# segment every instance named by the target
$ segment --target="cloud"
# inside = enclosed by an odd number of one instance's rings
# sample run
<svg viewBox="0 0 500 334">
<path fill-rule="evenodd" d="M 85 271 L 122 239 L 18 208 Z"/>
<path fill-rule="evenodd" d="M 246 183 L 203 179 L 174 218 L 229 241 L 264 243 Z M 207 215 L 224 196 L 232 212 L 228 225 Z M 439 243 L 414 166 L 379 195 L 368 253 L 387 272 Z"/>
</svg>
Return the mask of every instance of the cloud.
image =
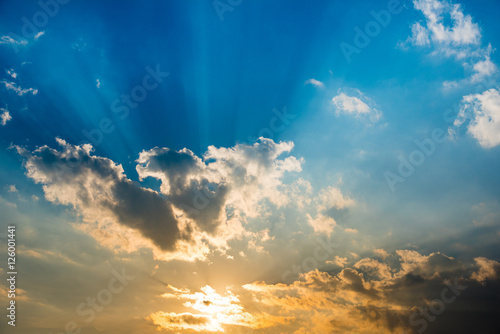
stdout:
<svg viewBox="0 0 500 334">
<path fill-rule="evenodd" d="M 10 76 L 15 79 L 16 77 L 17 79 L 18 74 L 12 69 L 6 69 L 6 73 Z"/>
<path fill-rule="evenodd" d="M 442 47 L 470 45 L 479 45 L 481 38 L 480 28 L 477 24 L 472 22 L 472 17 L 463 13 L 461 6 L 447 1 L 433 0 L 413 0 L 415 9 L 420 11 L 424 14 L 426 21 L 423 27 L 418 21 L 412 25 L 412 35 L 408 40 L 409 43 L 420 46 L 427 45 L 431 43 Z M 449 16 L 451 24 L 445 25 L 445 16 Z"/>
<path fill-rule="evenodd" d="M 307 213 L 307 219 L 308 223 L 313 229 L 315 233 L 321 234 L 323 233 L 329 236 L 332 234 L 336 225 L 336 221 L 331 215 L 339 210 L 344 210 L 355 205 L 355 201 L 348 196 L 344 195 L 339 188 L 330 186 L 320 190 L 317 196 L 311 201 L 315 204 L 316 214 L 314 217 Z M 348 229 L 348 232 L 354 232 L 356 230 Z"/>
<path fill-rule="evenodd" d="M 17 95 L 22 96 L 27 93 L 31 93 L 34 95 L 38 94 L 38 90 L 33 88 L 30 88 L 24 89 L 13 82 L 9 82 L 5 80 L 1 80 L 0 83 L 4 84 L 5 87 L 9 90 L 10 90 L 14 91 Z"/>
<path fill-rule="evenodd" d="M 17 193 L 18 191 L 18 190 L 15 185 L 9 185 L 8 187 L 8 191 L 12 193 Z"/>
<path fill-rule="evenodd" d="M 182 330 L 186 330 L 198 332 L 224 332 L 226 326 L 238 326 L 256 329 L 270 327 L 288 322 L 293 318 L 287 317 L 274 316 L 263 313 L 252 314 L 244 311 L 239 298 L 228 288 L 223 295 L 216 292 L 212 287 L 208 286 L 202 287 L 200 292 L 192 292 L 186 289 L 178 289 L 172 286 L 168 286 L 169 291 L 161 296 L 165 298 L 186 301 L 183 305 L 199 313 L 195 314 L 187 312 L 183 313 L 165 312 L 160 311 L 149 315 L 147 319 L 160 329 L 175 331 Z"/>
<path fill-rule="evenodd" d="M 22 39 L 20 36 L 16 36 L 14 33 L 13 35 L 17 38 L 7 35 L 3 35 L 5 36 L 0 37 L 0 44 L 4 44 L 13 46 L 17 51 L 17 46 L 26 46 L 31 43 L 26 39 Z M 38 40 L 39 38 L 45 34 L 45 31 L 39 31 L 33 38 L 34 41 Z"/>
<path fill-rule="evenodd" d="M 422 48 L 433 48 L 431 55 L 438 56 L 451 57 L 461 62 L 465 69 L 470 72 L 470 76 L 460 81 L 448 81 L 444 82 L 444 88 L 449 89 L 453 88 L 466 84 L 474 84 L 484 80 L 490 77 L 498 71 L 497 67 L 491 60 L 492 47 L 489 44 L 486 48 L 481 46 L 481 29 L 478 24 L 474 22 L 471 16 L 464 13 L 461 5 L 444 0 L 414 0 L 413 2 L 415 9 L 421 12 L 426 20 L 413 23 L 411 26 L 412 35 L 403 43 L 398 44 L 405 50 L 410 46 L 414 46 Z"/>
<path fill-rule="evenodd" d="M 314 218 L 312 218 L 309 214 L 308 217 L 308 222 L 313 228 L 314 232 L 319 233 L 324 233 L 329 236 L 333 233 L 336 224 L 335 220 L 331 217 L 325 216 L 321 214 L 319 214 Z"/>
<path fill-rule="evenodd" d="M 0 108 L 0 110 L 2 113 L 0 115 L 0 124 L 3 126 L 5 126 L 9 120 L 10 121 L 12 118 L 12 116 L 11 116 L 9 111 L 3 108 Z"/>
<path fill-rule="evenodd" d="M 141 187 L 126 178 L 120 165 L 116 165 L 111 160 L 91 155 L 92 145 L 73 146 L 62 140 L 58 139 L 61 150 L 52 149 L 46 146 L 41 147 L 31 153 L 22 151 L 26 158 L 25 165 L 28 177 L 32 178 L 36 183 L 42 184 L 46 199 L 55 203 L 73 206 L 87 224 L 79 227 L 89 232 L 95 237 L 109 247 L 120 247 L 130 251 L 143 247 L 153 248 L 157 251 L 172 252 L 179 248 L 178 241 L 192 242 L 189 231 L 182 231 L 170 205 L 158 194 L 153 191 Z"/>
<path fill-rule="evenodd" d="M 11 36 L 6 35 L 1 37 L 0 38 L 0 44 L 4 44 L 20 46 L 24 46 L 28 44 L 28 41 L 26 40 L 17 40 L 11 37 Z"/>
<path fill-rule="evenodd" d="M 472 137 L 476 139 L 483 148 L 491 148 L 500 144 L 500 91 L 497 89 L 491 89 L 479 94 L 474 94 L 463 97 L 462 105 L 453 126 L 448 130 L 452 135 L 456 134 L 457 129 L 463 125 L 468 119 L 467 131 Z"/>
<path fill-rule="evenodd" d="M 324 87 L 324 83 L 320 81 L 313 78 L 306 80 L 304 84 L 310 84 L 320 88 L 323 88 Z"/>
<path fill-rule="evenodd" d="M 373 122 L 377 121 L 382 116 L 382 112 L 376 109 L 375 104 L 371 99 L 366 96 L 360 91 L 356 89 L 351 89 L 346 92 L 340 88 L 336 96 L 332 98 L 332 102 L 335 108 L 335 112 L 337 116 L 343 114 L 352 115 L 358 118 L 365 118 Z"/>
<path fill-rule="evenodd" d="M 347 257 L 345 257 L 335 256 L 334 260 L 332 261 L 327 261 L 327 263 L 336 264 L 338 266 L 343 268 L 347 263 L 348 261 Z"/>
<path fill-rule="evenodd" d="M 321 190 L 315 200 L 317 204 L 318 211 L 323 211 L 328 210 L 333 208 L 341 210 L 355 205 L 355 201 L 351 198 L 343 194 L 339 188 L 330 186 L 325 188 Z"/>
<path fill-rule="evenodd" d="M 327 221 L 335 221 L 327 217 L 329 209 L 344 208 L 353 204 L 353 200 L 343 195 L 339 189 L 330 187 L 320 191 L 314 200 L 318 202 L 310 208 L 303 198 L 311 195 L 312 189 L 307 181 L 299 177 L 303 160 L 289 155 L 294 145 L 290 142 L 275 142 L 270 139 L 261 138 L 252 145 L 240 144 L 227 148 L 209 147 L 201 158 L 186 148 L 178 151 L 158 147 L 143 151 L 139 155 L 136 168 L 140 181 L 150 177 L 160 180 L 159 192 L 146 188 L 126 177 L 121 166 L 106 158 L 92 155 L 93 148 L 90 144 L 72 145 L 58 138 L 59 149 L 43 146 L 31 152 L 18 146 L 17 151 L 26 158 L 25 166 L 29 178 L 42 185 L 47 200 L 54 203 L 72 206 L 84 222 L 74 227 L 89 234 L 103 245 L 117 252 L 133 252 L 143 248 L 151 248 L 156 259 L 204 260 L 211 250 L 225 252 L 230 249 L 228 241 L 245 237 L 250 248 L 261 249 L 261 243 L 267 240 L 274 240 L 267 227 L 262 225 L 263 218 L 281 214 L 282 210 L 298 210 L 297 214 L 325 215 Z"/>
<path fill-rule="evenodd" d="M 100 86 L 101 84 L 99 79 L 97 79 L 96 82 L 96 87 L 99 88 L 100 88 Z"/>
<path fill-rule="evenodd" d="M 379 256 L 383 259 L 384 259 L 389 256 L 388 252 L 383 249 L 374 249 L 374 253 Z"/>
<path fill-rule="evenodd" d="M 500 287 L 498 262 L 482 258 L 475 259 L 475 264 L 464 264 L 457 260 L 440 253 L 424 255 L 412 250 L 399 250 L 395 253 L 387 254 L 389 260 L 384 263 L 368 258 L 361 259 L 351 268 L 347 267 L 347 258 L 335 256 L 335 261 L 342 269 L 326 272 L 317 269 L 301 274 L 301 278 L 289 284 L 256 281 L 242 286 L 243 290 L 235 290 L 231 297 L 238 301 L 239 308 L 237 313 L 250 313 L 246 318 L 255 319 L 255 315 L 264 313 L 288 319 L 288 322 L 277 322 L 264 333 L 286 332 L 303 333 L 376 333 L 426 331 L 426 333 L 445 333 L 447 328 L 456 333 L 484 332 L 498 327 L 498 312 L 489 313 L 481 311 L 496 306 L 500 299 L 497 292 Z M 434 312 L 436 300 L 443 304 L 446 312 Z M 194 296 L 188 292 L 191 299 L 196 301 L 211 300 L 202 295 Z M 184 293 L 168 293 L 168 298 L 177 298 Z M 196 308 L 203 315 L 211 314 L 203 310 L 201 304 Z M 423 310 L 429 314 L 432 321 L 427 321 Z M 221 331 L 230 328 L 224 325 Z"/>
<path fill-rule="evenodd" d="M 38 40 L 39 38 L 45 34 L 45 31 L 41 31 L 39 32 L 34 36 L 34 40 Z"/>
<path fill-rule="evenodd" d="M 484 257 L 474 258 L 475 263 L 479 268 L 478 272 L 474 272 L 471 277 L 472 279 L 476 280 L 481 283 L 490 280 L 498 280 L 500 277 L 500 263 L 496 261 L 488 259 Z"/>
</svg>

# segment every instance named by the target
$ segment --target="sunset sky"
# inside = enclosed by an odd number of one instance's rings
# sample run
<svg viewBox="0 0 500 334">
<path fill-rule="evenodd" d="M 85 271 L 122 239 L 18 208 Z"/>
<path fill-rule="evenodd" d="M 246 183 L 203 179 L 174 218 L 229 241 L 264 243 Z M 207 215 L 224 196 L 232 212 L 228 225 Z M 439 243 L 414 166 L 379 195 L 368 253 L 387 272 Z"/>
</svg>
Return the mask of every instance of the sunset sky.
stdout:
<svg viewBox="0 0 500 334">
<path fill-rule="evenodd" d="M 225 333 L 234 334 L 407 333 L 500 333 L 500 53 L 500 2 L 495 0 L 354 0 L 274 1 L 252 0 L 160 1 L 4 0 L 0 2 L 0 280 L 0 333 L 37 334 L 81 334 Z M 17 262 L 16 327 L 8 325 L 7 226 L 15 225 Z"/>
</svg>

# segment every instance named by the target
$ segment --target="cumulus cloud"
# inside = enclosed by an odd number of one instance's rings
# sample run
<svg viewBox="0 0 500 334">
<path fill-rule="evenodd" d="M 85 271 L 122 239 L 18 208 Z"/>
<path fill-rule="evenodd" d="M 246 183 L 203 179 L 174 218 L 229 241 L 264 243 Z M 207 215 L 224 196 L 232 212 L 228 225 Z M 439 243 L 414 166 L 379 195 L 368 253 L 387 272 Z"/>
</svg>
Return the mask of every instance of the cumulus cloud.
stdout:
<svg viewBox="0 0 500 334">
<path fill-rule="evenodd" d="M 191 313 L 155 312 L 148 318 L 160 329 L 177 330 L 183 332 L 190 331 L 226 332 L 236 326 L 260 328 L 263 333 L 365 333 L 412 332 L 441 333 L 446 331 L 456 333 L 483 332 L 498 328 L 498 311 L 487 313 L 483 309 L 494 310 L 499 301 L 499 263 L 485 258 L 475 258 L 475 264 L 464 264 L 454 258 L 438 253 L 424 255 L 412 250 L 399 250 L 395 253 L 387 254 L 389 260 L 384 263 L 368 258 L 361 259 L 351 267 L 346 267 L 347 260 L 337 256 L 335 261 L 341 268 L 336 271 L 327 272 L 316 269 L 302 274 L 299 279 L 289 284 L 258 281 L 244 285 L 240 288 L 233 287 L 221 295 L 208 286 L 196 292 L 169 286 L 163 297 L 185 301 L 183 305 L 196 311 Z M 444 311 L 436 312 L 436 303 L 442 303 Z"/>
<path fill-rule="evenodd" d="M 315 233 L 323 234 L 323 233 L 329 236 L 333 233 L 336 225 L 336 220 L 331 216 L 340 210 L 344 210 L 354 205 L 355 201 L 351 198 L 343 194 L 339 188 L 331 186 L 332 187 L 327 187 L 321 190 L 313 200 L 317 214 L 314 217 L 307 213 L 307 219 L 308 223 L 313 229 Z M 355 233 L 358 231 L 351 229 L 347 229 L 347 232 Z"/>
<path fill-rule="evenodd" d="M 58 138 L 59 150 L 44 146 L 31 152 L 21 147 L 17 147 L 19 153 L 24 156 L 28 177 L 42 185 L 47 200 L 54 203 L 72 206 L 81 215 L 83 223 L 74 226 L 91 235 L 103 245 L 119 252 L 132 252 L 142 248 L 150 248 L 158 259 L 204 260 L 212 248 L 225 253 L 229 249 L 228 240 L 245 237 L 255 249 L 260 248 L 255 242 L 274 239 L 267 228 L 248 229 L 250 218 L 259 221 L 271 214 L 270 210 L 278 211 L 287 208 L 305 210 L 313 215 L 325 215 L 325 220 L 333 223 L 324 227 L 316 226 L 316 230 L 327 233 L 335 220 L 326 216 L 331 208 L 344 208 L 353 204 L 353 200 L 343 195 L 339 189 L 330 187 L 320 191 L 314 200 L 317 204 L 309 208 L 306 199 L 313 192 L 308 181 L 298 177 L 303 160 L 289 155 L 294 145 L 290 142 L 277 143 L 270 139 L 261 138 L 252 145 L 240 144 L 227 148 L 209 147 L 203 156 L 199 157 L 187 148 L 178 151 L 158 147 L 143 151 L 139 155 L 136 168 L 140 182 L 146 178 L 154 178 L 161 181 L 159 191 L 143 187 L 127 178 L 121 166 L 106 158 L 93 155 L 91 144 L 71 145 Z"/>
<path fill-rule="evenodd" d="M 1 108 L 0 109 L 1 112 L 0 117 L 0 124 L 3 126 L 5 126 L 9 120 L 10 121 L 12 118 L 12 117 L 7 109 Z"/>
<path fill-rule="evenodd" d="M 467 131 L 472 137 L 476 139 L 483 148 L 491 148 L 500 145 L 500 91 L 497 89 L 491 89 L 479 94 L 474 94 L 463 97 L 462 104 L 459 114 L 454 122 L 454 126 L 448 130 L 452 135 L 456 134 L 457 129 L 467 122 Z"/>
<path fill-rule="evenodd" d="M 329 236 L 332 234 L 336 225 L 336 221 L 331 217 L 325 216 L 321 214 L 319 214 L 314 218 L 312 218 L 309 214 L 308 217 L 308 222 L 313 228 L 314 232 L 319 233 L 324 233 Z"/>
<path fill-rule="evenodd" d="M 307 80 L 306 79 L 305 84 L 310 84 L 320 88 L 323 88 L 324 87 L 324 83 L 320 81 L 313 78 Z"/>
<path fill-rule="evenodd" d="M 498 280 L 500 277 L 500 263 L 494 260 L 491 260 L 484 257 L 479 257 L 474 259 L 475 262 L 479 269 L 478 271 L 473 273 L 471 277 L 479 282 L 484 282 L 488 280 Z"/>
<path fill-rule="evenodd" d="M 375 102 L 356 89 L 339 89 L 336 96 L 332 98 L 332 102 L 335 108 L 335 114 L 338 116 L 342 114 L 352 115 L 357 118 L 363 118 L 375 122 L 382 116 L 382 112 L 376 109 Z"/>
<path fill-rule="evenodd" d="M 130 250 L 143 246 L 153 246 L 159 250 L 166 251 L 176 251 L 178 240 L 190 241 L 189 231 L 182 231 L 169 204 L 158 194 L 151 190 L 140 187 L 125 177 L 122 167 L 107 159 L 91 155 L 92 145 L 73 146 L 58 138 L 61 149 L 57 150 L 44 146 L 37 149 L 33 153 L 18 149 L 27 159 L 25 163 L 28 177 L 32 178 L 36 183 L 42 184 L 46 199 L 51 202 L 73 206 L 80 213 L 87 224 L 85 228 L 92 231 L 95 237 L 113 247 L 119 246 Z"/>
</svg>

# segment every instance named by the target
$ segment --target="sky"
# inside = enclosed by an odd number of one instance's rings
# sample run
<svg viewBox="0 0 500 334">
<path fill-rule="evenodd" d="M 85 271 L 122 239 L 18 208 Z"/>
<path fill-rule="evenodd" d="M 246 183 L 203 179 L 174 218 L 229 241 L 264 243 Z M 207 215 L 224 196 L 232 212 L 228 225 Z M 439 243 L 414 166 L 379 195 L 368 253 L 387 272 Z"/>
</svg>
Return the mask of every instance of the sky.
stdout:
<svg viewBox="0 0 500 334">
<path fill-rule="evenodd" d="M 492 0 L 438 0 L 274 1 L 224 0 L 206 1 L 152 0 L 148 1 L 4 0 L 0 2 L 0 245 L 2 250 L 0 274 L 1 333 L 89 334 L 208 333 L 250 334 L 365 333 L 497 333 L 500 328 L 500 88 L 499 80 L 500 2 Z M 16 227 L 16 298 L 9 297 L 8 240 L 8 225 Z M 15 300 L 16 322 L 9 323 L 7 308 Z"/>
</svg>

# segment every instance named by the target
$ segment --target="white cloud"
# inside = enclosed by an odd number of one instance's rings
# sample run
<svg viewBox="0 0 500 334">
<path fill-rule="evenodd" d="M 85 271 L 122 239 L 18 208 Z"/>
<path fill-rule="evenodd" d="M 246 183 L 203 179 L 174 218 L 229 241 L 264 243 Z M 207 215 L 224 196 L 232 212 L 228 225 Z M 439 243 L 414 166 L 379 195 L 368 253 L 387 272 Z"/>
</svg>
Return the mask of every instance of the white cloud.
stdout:
<svg viewBox="0 0 500 334">
<path fill-rule="evenodd" d="M 400 43 L 401 48 L 407 49 L 411 45 L 421 47 L 432 47 L 433 51 L 430 55 L 449 57 L 453 58 L 461 63 L 470 74 L 469 78 L 459 81 L 448 81 L 444 82 L 444 89 L 450 89 L 455 88 L 465 84 L 475 84 L 491 76 L 497 72 L 497 67 L 490 59 L 492 49 L 490 45 L 486 47 L 481 47 L 481 30 L 478 24 L 474 22 L 472 17 L 464 13 L 461 5 L 444 0 L 413 0 L 414 8 L 424 14 L 425 22 L 416 22 L 411 25 L 412 34 L 404 43 Z"/>
<path fill-rule="evenodd" d="M 323 233 L 329 236 L 333 233 L 336 223 L 335 219 L 327 214 L 327 211 L 333 209 L 340 210 L 345 209 L 354 205 L 355 201 L 349 197 L 344 195 L 339 188 L 333 187 L 328 187 L 321 190 L 317 196 L 313 200 L 317 214 L 314 217 L 307 213 L 307 219 L 308 223 L 313 229 L 315 233 Z M 347 229 L 346 232 L 356 233 L 358 231 L 351 229 Z"/>
<path fill-rule="evenodd" d="M 99 88 L 100 88 L 100 86 L 101 84 L 99 79 L 97 79 L 96 82 L 96 87 Z"/>
<path fill-rule="evenodd" d="M 320 88 L 323 88 L 324 87 L 324 83 L 320 81 L 313 78 L 307 80 L 306 79 L 305 84 L 310 84 Z"/>
<path fill-rule="evenodd" d="M 476 83 L 481 81 L 486 78 L 491 76 L 497 72 L 497 67 L 491 60 L 489 54 L 484 60 L 480 61 L 479 61 L 473 65 L 473 74 L 471 77 L 471 82 Z"/>
<path fill-rule="evenodd" d="M 315 233 L 323 233 L 329 236 L 333 233 L 336 224 L 335 220 L 331 217 L 325 216 L 321 214 L 318 214 L 315 219 L 314 217 L 313 219 L 309 214 L 307 216 L 309 225 L 312 226 Z"/>
<path fill-rule="evenodd" d="M 34 36 L 34 40 L 38 40 L 39 38 L 45 34 L 45 31 L 41 31 L 39 32 Z"/>
<path fill-rule="evenodd" d="M 0 115 L 0 123 L 3 127 L 4 126 L 6 125 L 8 121 L 12 119 L 12 116 L 11 116 L 9 111 L 3 108 L 0 108 L 0 110 L 2 113 Z"/>
<path fill-rule="evenodd" d="M 328 187 L 321 190 L 315 200 L 317 204 L 318 211 L 323 211 L 328 210 L 334 208 L 339 210 L 353 206 L 355 203 L 355 201 L 349 197 L 344 195 L 339 188 L 333 187 Z"/>
<path fill-rule="evenodd" d="M 11 77 L 15 79 L 15 77 L 16 79 L 18 74 L 12 69 L 6 69 L 6 73 L 11 76 Z"/>
<path fill-rule="evenodd" d="M 12 193 L 18 193 L 18 190 L 15 185 L 9 185 L 8 187 L 8 191 Z"/>
<path fill-rule="evenodd" d="M 0 37 L 0 44 L 12 45 L 16 50 L 18 46 L 26 46 L 31 43 L 26 39 L 21 39 L 21 37 L 17 35 L 15 39 L 14 37 L 7 35 L 3 35 L 5 36 Z M 33 38 L 35 41 L 45 34 L 45 31 L 39 31 Z"/>
<path fill-rule="evenodd" d="M 353 115 L 357 118 L 365 117 L 371 121 L 377 121 L 381 117 L 382 113 L 381 111 L 377 110 L 374 101 L 367 97 L 360 91 L 356 89 L 350 90 L 348 92 L 344 92 L 344 90 L 339 89 L 336 96 L 332 98 L 332 102 L 335 108 L 335 112 L 338 117 L 341 114 L 346 114 Z"/>
<path fill-rule="evenodd" d="M 423 27 L 418 21 L 412 25 L 412 35 L 408 40 L 409 43 L 420 46 L 429 44 L 431 41 L 434 45 L 445 46 L 476 45 L 480 43 L 481 35 L 478 24 L 472 22 L 472 17 L 463 13 L 460 5 L 438 0 L 413 0 L 414 7 L 424 14 L 426 21 Z M 446 26 L 444 22 L 449 17 L 452 23 Z"/>
<path fill-rule="evenodd" d="M 454 127 L 449 130 L 451 134 L 455 134 L 457 128 L 461 126 L 468 120 L 467 131 L 472 137 L 476 139 L 483 148 L 491 148 L 500 144 L 500 91 L 497 89 L 491 89 L 479 94 L 474 94 L 463 97 L 461 109 L 454 123 Z"/>
<path fill-rule="evenodd" d="M 31 93 L 35 96 L 38 92 L 38 90 L 33 88 L 30 88 L 24 89 L 13 82 L 9 82 L 5 80 L 1 80 L 0 83 L 4 84 L 7 89 L 9 90 L 13 90 L 17 95 L 22 96 L 27 93 Z"/>
<path fill-rule="evenodd" d="M 11 37 L 11 36 L 6 35 L 1 37 L 0 38 L 0 44 L 18 45 L 23 46 L 27 45 L 29 43 L 25 40 L 17 40 Z"/>
</svg>

